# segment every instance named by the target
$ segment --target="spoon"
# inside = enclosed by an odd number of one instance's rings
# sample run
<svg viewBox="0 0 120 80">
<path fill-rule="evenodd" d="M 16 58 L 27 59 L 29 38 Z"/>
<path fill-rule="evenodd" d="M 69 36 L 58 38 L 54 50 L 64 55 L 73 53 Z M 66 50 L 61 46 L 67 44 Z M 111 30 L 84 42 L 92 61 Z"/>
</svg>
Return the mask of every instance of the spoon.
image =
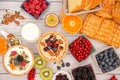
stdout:
<svg viewBox="0 0 120 80">
<path fill-rule="evenodd" d="M 0 32 L 2 35 L 6 40 L 9 46 L 20 45 L 21 43 L 20 39 L 14 34 L 8 33 L 2 29 L 1 28 Z"/>
</svg>

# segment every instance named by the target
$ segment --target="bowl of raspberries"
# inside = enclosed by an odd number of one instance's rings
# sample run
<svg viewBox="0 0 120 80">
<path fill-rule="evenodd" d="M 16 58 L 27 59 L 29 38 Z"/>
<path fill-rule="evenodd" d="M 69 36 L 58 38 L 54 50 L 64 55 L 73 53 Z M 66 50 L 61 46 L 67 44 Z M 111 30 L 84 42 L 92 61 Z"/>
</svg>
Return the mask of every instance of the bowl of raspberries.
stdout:
<svg viewBox="0 0 120 80">
<path fill-rule="evenodd" d="M 38 19 L 41 14 L 45 11 L 48 6 L 48 2 L 45 0 L 25 0 L 27 1 L 23 2 L 22 7 L 26 12 L 30 14 L 37 19 Z"/>
</svg>

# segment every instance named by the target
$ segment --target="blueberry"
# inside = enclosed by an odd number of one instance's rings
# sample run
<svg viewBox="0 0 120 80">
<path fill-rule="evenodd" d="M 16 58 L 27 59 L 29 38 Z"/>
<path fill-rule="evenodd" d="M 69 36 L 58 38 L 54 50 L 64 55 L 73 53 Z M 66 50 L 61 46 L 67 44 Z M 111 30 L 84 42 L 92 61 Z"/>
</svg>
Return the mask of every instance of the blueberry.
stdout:
<svg viewBox="0 0 120 80">
<path fill-rule="evenodd" d="M 70 65 L 70 63 L 67 62 L 66 65 L 68 68 Z"/>
<path fill-rule="evenodd" d="M 106 63 L 109 62 L 109 59 L 106 59 L 105 61 Z"/>
<path fill-rule="evenodd" d="M 112 62 L 108 62 L 108 65 L 111 66 L 112 64 Z"/>
<path fill-rule="evenodd" d="M 112 66 L 108 69 L 113 70 L 114 68 Z"/>
<path fill-rule="evenodd" d="M 102 65 L 106 64 L 104 63 L 106 62 L 101 62 Z"/>
<path fill-rule="evenodd" d="M 65 67 L 65 64 L 63 62 L 61 66 L 64 67 Z"/>
<path fill-rule="evenodd" d="M 59 49 L 56 48 L 51 49 L 55 52 Z"/>
<path fill-rule="evenodd" d="M 46 47 L 48 48 L 49 51 L 51 48 L 51 46 Z"/>
<path fill-rule="evenodd" d="M 57 66 L 57 69 L 60 70 L 62 68 L 59 66 Z"/>
</svg>

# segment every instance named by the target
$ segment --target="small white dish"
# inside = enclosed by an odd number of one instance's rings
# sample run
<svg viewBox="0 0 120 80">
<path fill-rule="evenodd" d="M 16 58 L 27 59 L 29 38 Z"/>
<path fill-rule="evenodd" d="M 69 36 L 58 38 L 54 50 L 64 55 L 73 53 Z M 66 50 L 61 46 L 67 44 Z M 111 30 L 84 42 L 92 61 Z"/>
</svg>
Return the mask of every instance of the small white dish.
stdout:
<svg viewBox="0 0 120 80">
<path fill-rule="evenodd" d="M 21 34 L 24 40 L 26 40 L 28 42 L 33 43 L 37 41 L 41 33 L 37 25 L 33 23 L 28 23 L 24 25 L 23 26 L 21 30 Z"/>
<path fill-rule="evenodd" d="M 52 80 L 56 80 L 56 76 L 60 74 L 66 75 L 68 79 L 68 80 L 72 80 L 70 74 L 64 71 L 57 71 L 59 72 L 55 73 Z"/>
</svg>

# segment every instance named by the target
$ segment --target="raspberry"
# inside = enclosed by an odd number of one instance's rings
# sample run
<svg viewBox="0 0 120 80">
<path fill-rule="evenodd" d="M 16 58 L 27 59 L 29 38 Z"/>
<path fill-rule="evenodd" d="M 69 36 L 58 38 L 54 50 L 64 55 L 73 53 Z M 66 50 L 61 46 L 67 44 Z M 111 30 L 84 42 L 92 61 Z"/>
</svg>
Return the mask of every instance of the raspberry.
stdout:
<svg viewBox="0 0 120 80">
<path fill-rule="evenodd" d="M 11 56 L 15 56 L 17 53 L 17 51 L 12 51 L 11 54 Z"/>
<path fill-rule="evenodd" d="M 26 64 L 25 60 L 24 62 L 23 60 L 20 64 L 21 66 L 25 66 Z"/>
<path fill-rule="evenodd" d="M 35 68 L 32 68 L 28 74 L 27 77 L 28 80 L 34 80 L 35 76 L 36 70 Z"/>
</svg>

